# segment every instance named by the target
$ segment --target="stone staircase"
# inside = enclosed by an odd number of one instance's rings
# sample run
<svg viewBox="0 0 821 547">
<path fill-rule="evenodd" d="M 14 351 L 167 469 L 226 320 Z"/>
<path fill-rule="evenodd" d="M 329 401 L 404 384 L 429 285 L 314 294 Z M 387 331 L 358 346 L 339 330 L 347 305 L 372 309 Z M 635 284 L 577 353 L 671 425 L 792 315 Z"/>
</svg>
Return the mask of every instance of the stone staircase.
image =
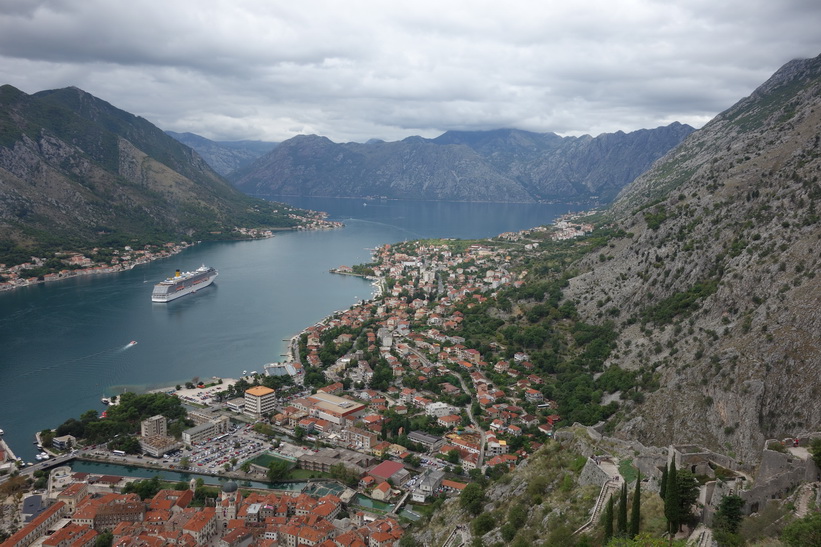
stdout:
<svg viewBox="0 0 821 547">
<path fill-rule="evenodd" d="M 622 482 L 620 476 L 616 476 L 606 481 L 603 485 L 591 515 L 587 522 L 574 532 L 574 536 L 585 532 L 592 528 L 598 523 L 600 516 L 604 509 L 606 504 L 612 495 L 620 490 Z"/>
</svg>

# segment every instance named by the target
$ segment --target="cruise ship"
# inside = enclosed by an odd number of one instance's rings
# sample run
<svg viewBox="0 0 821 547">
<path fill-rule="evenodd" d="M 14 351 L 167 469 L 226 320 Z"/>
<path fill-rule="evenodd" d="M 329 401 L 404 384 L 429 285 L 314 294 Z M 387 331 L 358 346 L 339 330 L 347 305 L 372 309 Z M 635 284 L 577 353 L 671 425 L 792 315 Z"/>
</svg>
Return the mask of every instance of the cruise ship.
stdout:
<svg viewBox="0 0 821 547">
<path fill-rule="evenodd" d="M 218 274 L 216 269 L 203 265 L 192 272 L 182 272 L 177 269 L 175 275 L 155 285 L 152 294 L 152 302 L 158 302 L 163 303 L 168 302 L 197 291 L 211 284 Z"/>
</svg>

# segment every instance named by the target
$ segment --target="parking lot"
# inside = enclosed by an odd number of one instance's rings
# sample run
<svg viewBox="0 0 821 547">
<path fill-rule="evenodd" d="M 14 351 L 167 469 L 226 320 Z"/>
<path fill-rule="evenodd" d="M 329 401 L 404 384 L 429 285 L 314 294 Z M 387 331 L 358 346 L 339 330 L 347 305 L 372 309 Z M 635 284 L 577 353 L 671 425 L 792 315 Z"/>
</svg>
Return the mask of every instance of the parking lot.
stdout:
<svg viewBox="0 0 821 547">
<path fill-rule="evenodd" d="M 244 426 L 233 426 L 227 434 L 195 444 L 190 451 L 186 450 L 177 451 L 163 460 L 178 465 L 184 456 L 188 458 L 190 468 L 210 472 L 226 470 L 225 465 L 228 464 L 228 470 L 236 470 L 244 461 L 252 459 L 265 452 L 270 448 L 270 444 L 260 436 L 253 432 L 250 425 Z"/>
</svg>

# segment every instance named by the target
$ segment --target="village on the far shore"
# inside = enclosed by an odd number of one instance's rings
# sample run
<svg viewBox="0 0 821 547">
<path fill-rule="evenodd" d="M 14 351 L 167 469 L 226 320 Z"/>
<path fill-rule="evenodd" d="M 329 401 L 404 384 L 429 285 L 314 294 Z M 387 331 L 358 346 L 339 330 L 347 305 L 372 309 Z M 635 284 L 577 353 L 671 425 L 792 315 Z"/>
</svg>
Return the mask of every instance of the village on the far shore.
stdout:
<svg viewBox="0 0 821 547">
<path fill-rule="evenodd" d="M 55 253 L 54 258 L 60 262 L 62 269 L 56 270 L 48 258 L 32 256 L 29 261 L 12 266 L 0 263 L 0 291 L 13 289 L 40 283 L 57 281 L 73 277 L 115 273 L 132 269 L 136 266 L 175 255 L 199 242 L 167 242 L 163 245 L 146 245 L 141 248 L 126 246 L 122 249 L 94 248 L 89 252 L 90 256 L 80 252 L 68 251 Z M 325 219 L 322 213 L 315 216 L 307 216 L 289 215 L 294 219 L 302 223 L 288 230 L 324 230 L 340 228 L 344 223 Z M 275 230 L 237 227 L 233 229 L 238 238 L 247 239 L 263 239 L 275 237 Z M 40 275 L 37 271 L 46 268 L 54 271 Z M 101 258 L 94 259 L 99 254 Z"/>
</svg>

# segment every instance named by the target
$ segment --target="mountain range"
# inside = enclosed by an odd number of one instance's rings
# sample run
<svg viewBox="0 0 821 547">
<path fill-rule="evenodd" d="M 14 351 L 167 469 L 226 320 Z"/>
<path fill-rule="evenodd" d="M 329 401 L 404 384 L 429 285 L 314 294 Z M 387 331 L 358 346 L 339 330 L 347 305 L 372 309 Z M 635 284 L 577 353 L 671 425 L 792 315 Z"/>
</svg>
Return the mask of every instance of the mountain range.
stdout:
<svg viewBox="0 0 821 547">
<path fill-rule="evenodd" d="M 274 149 L 279 143 L 254 140 L 226 141 L 213 141 L 199 135 L 189 132 L 181 133 L 166 131 L 168 135 L 196 151 L 218 174 L 225 176 L 237 170 L 248 166 L 257 159 Z"/>
<path fill-rule="evenodd" d="M 693 131 L 692 127 L 677 122 L 664 127 L 583 137 L 561 137 L 553 133 L 536 133 L 513 129 L 485 131 L 449 131 L 434 139 L 410 137 L 398 142 L 338 143 L 316 135 L 298 136 L 283 142 L 272 151 L 228 176 L 236 187 L 252 195 L 276 195 L 346 197 L 382 197 L 403 199 L 508 202 L 561 201 L 597 201 L 609 204 L 619 191 Z"/>
<path fill-rule="evenodd" d="M 18 254 L 30 256 L 30 248 L 75 248 L 112 243 L 163 242 L 187 239 L 229 237 L 234 227 L 287 227 L 296 224 L 288 215 L 292 208 L 248 197 L 234 188 L 221 177 L 193 150 L 177 141 L 146 120 L 126 112 L 77 88 L 57 89 L 28 95 L 8 84 L 0 88 L 0 251 L 21 250 Z"/>
</svg>

